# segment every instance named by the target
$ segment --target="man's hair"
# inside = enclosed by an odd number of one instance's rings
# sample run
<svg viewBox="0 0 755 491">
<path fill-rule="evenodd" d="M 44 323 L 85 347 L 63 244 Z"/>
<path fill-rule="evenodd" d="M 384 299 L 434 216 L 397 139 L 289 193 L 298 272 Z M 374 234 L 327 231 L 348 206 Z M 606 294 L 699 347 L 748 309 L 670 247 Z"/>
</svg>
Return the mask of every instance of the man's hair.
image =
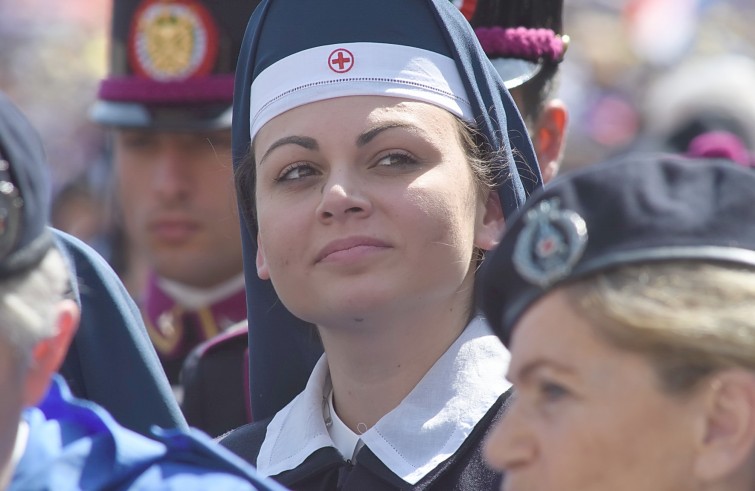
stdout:
<svg viewBox="0 0 755 491">
<path fill-rule="evenodd" d="M 56 334 L 56 306 L 66 295 L 70 288 L 70 276 L 64 260 L 59 251 L 53 247 L 47 253 L 39 265 L 27 272 L 0 282 L 0 338 L 11 345 L 18 356 L 19 363 L 28 365 L 31 361 L 33 347 L 40 341 Z"/>
</svg>

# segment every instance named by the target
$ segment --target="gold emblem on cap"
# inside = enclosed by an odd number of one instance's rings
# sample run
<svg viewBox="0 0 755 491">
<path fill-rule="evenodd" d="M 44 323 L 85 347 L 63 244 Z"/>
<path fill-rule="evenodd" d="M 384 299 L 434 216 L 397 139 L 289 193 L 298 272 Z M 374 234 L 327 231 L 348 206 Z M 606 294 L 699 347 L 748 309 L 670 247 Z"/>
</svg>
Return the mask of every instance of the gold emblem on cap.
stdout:
<svg viewBox="0 0 755 491">
<path fill-rule="evenodd" d="M 191 63 L 194 50 L 195 39 L 194 32 L 196 28 L 195 24 L 186 16 L 177 15 L 164 7 L 161 12 L 150 19 L 145 19 L 140 25 L 145 45 L 146 53 L 154 69 L 168 76 L 180 76 Z"/>
<path fill-rule="evenodd" d="M 130 44 L 136 69 L 144 75 L 157 80 L 172 80 L 183 79 L 199 74 L 205 74 L 211 69 L 217 48 L 217 33 L 211 16 L 204 6 L 194 0 L 146 0 L 136 14 Z"/>
</svg>

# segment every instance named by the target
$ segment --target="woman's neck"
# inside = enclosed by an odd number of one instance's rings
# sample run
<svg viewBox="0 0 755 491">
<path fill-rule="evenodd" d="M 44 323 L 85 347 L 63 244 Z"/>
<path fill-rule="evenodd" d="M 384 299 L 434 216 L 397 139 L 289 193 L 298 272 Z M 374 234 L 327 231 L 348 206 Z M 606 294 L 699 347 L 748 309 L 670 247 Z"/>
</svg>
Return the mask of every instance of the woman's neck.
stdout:
<svg viewBox="0 0 755 491">
<path fill-rule="evenodd" d="M 468 323 L 471 299 L 458 295 L 461 299 L 452 299 L 443 306 L 429 306 L 392 316 L 384 316 L 379 319 L 355 321 L 353 325 L 334 328 L 321 327 L 320 332 L 327 357 L 333 388 L 335 408 L 341 420 L 355 432 L 360 433 L 371 427 L 386 414 L 396 407 L 411 391 L 427 372 L 458 337 Z"/>
</svg>

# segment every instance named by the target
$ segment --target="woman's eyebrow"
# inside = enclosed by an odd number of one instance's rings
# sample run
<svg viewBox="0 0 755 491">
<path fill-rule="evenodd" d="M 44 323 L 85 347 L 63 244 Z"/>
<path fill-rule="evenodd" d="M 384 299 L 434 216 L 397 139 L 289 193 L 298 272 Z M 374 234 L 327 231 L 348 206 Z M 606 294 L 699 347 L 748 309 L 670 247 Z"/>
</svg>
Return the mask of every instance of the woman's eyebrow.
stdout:
<svg viewBox="0 0 755 491">
<path fill-rule="evenodd" d="M 541 358 L 539 358 L 524 364 L 518 368 L 513 365 L 510 366 L 506 377 L 510 382 L 520 384 L 525 382 L 529 379 L 539 370 L 543 368 L 549 367 L 556 370 L 560 373 L 573 374 L 577 373 L 573 368 L 558 362 Z"/>
<path fill-rule="evenodd" d="M 291 135 L 279 139 L 272 143 L 260 160 L 258 165 L 262 165 L 263 161 L 269 156 L 272 151 L 282 146 L 290 144 L 297 145 L 309 150 L 317 150 L 319 147 L 317 141 L 313 138 L 295 135 Z"/>
<path fill-rule="evenodd" d="M 380 124 L 360 134 L 356 140 L 356 146 L 361 147 L 367 144 L 376 137 L 380 133 L 389 129 L 400 128 L 409 128 L 416 129 L 416 126 L 412 124 L 403 122 L 389 122 Z"/>
</svg>

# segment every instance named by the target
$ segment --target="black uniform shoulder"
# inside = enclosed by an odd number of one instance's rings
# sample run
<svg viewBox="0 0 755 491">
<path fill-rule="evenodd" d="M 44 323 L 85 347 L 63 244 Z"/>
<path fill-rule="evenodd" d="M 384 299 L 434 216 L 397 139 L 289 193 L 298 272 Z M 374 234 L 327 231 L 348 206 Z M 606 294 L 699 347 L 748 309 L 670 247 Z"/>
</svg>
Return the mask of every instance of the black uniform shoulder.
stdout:
<svg viewBox="0 0 755 491">
<path fill-rule="evenodd" d="M 245 355 L 248 348 L 248 325 L 246 319 L 232 326 L 225 331 L 201 343 L 191 350 L 183 364 L 181 371 L 181 383 L 185 384 L 186 379 L 195 377 L 196 372 L 200 370 L 203 365 L 212 364 L 215 357 L 221 357 L 229 355 L 236 356 Z"/>
<path fill-rule="evenodd" d="M 214 437 L 252 421 L 249 390 L 249 377 L 247 323 L 243 321 L 223 333 L 218 335 L 194 348 L 184 362 L 181 372 L 180 381 L 184 394 L 181 407 L 189 424 L 202 430 Z"/>
<path fill-rule="evenodd" d="M 217 440 L 220 444 L 250 463 L 256 465 L 258 454 L 267 432 L 267 428 L 273 417 L 247 424 L 232 430 L 219 437 Z"/>
</svg>

